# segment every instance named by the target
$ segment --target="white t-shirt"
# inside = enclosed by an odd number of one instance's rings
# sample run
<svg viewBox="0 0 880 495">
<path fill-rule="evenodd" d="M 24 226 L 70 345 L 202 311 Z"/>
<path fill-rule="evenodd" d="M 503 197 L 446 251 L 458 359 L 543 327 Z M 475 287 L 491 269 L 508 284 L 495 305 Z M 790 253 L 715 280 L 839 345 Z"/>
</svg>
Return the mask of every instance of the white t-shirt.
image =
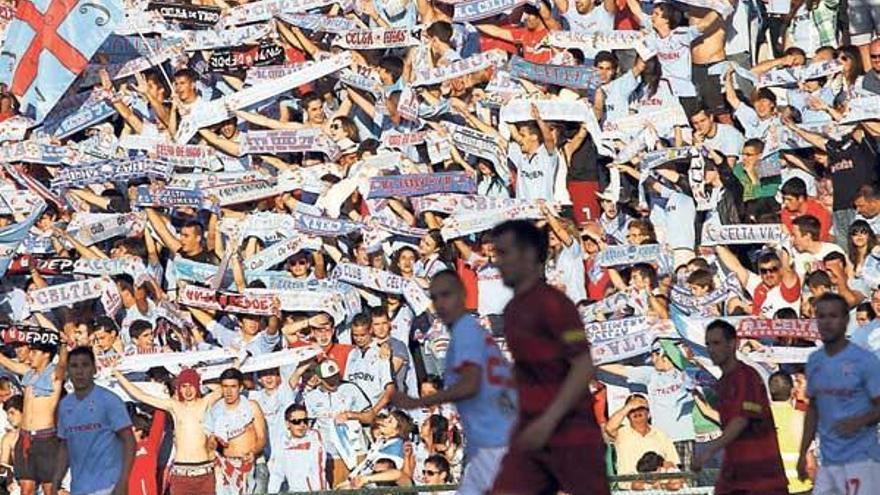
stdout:
<svg viewBox="0 0 880 495">
<path fill-rule="evenodd" d="M 528 157 L 523 152 L 518 143 L 512 142 L 509 147 L 508 158 L 517 169 L 516 198 L 534 200 L 541 199 L 552 201 L 554 197 L 554 186 L 559 159 L 557 153 L 550 155 L 542 143 L 535 153 Z"/>
<path fill-rule="evenodd" d="M 379 400 L 384 392 L 386 386 L 392 382 L 390 359 L 382 359 L 379 354 L 379 347 L 372 343 L 365 352 L 357 347 L 349 353 L 345 371 L 345 379 L 360 386 L 374 405 Z"/>
<path fill-rule="evenodd" d="M 744 135 L 731 125 L 720 123 L 716 123 L 716 133 L 712 138 L 706 137 L 703 143 L 709 148 L 717 151 L 728 157 L 732 156 L 739 157 L 745 140 Z"/>
<path fill-rule="evenodd" d="M 663 77 L 668 80 L 675 95 L 681 97 L 692 97 L 697 95 L 696 90 L 692 80 L 691 43 L 700 36 L 700 32 L 695 26 L 679 27 L 671 31 L 667 37 L 662 38 L 654 32 L 650 22 L 647 24 L 650 34 L 648 43 L 652 44 L 657 52 L 657 56 L 661 66 Z"/>
<path fill-rule="evenodd" d="M 799 313 L 800 311 L 800 282 L 787 289 L 781 284 L 769 289 L 763 283 L 761 277 L 754 273 L 750 273 L 746 285 L 746 289 L 752 297 L 753 304 L 760 307 L 760 315 L 765 318 L 772 318 L 779 309 L 786 308 L 790 308 Z"/>
<path fill-rule="evenodd" d="M 588 14 L 580 14 L 577 10 L 574 2 L 570 2 L 568 11 L 563 14 L 569 25 L 569 30 L 573 32 L 608 32 L 614 30 L 614 26 L 615 16 L 606 10 L 604 5 L 600 5 L 594 6 Z M 585 58 L 594 58 L 598 50 L 590 49 L 583 50 Z"/>
<path fill-rule="evenodd" d="M 477 278 L 478 302 L 478 311 L 481 316 L 494 315 L 501 315 L 506 305 L 513 298 L 513 290 L 505 285 L 502 280 L 501 273 L 497 266 L 487 262 L 475 270 Z M 473 267 L 481 257 L 473 253 L 467 261 L 469 266 Z"/>
<path fill-rule="evenodd" d="M 566 295 L 575 303 L 586 299 L 585 275 L 584 271 L 583 256 L 580 244 L 575 238 L 570 246 L 563 246 L 556 260 L 548 260 L 545 274 L 549 285 L 560 285 L 564 286 Z"/>
<path fill-rule="evenodd" d="M 803 281 L 805 276 L 814 271 L 822 268 L 822 261 L 825 256 L 833 252 L 838 252 L 843 254 L 843 250 L 835 244 L 826 242 L 822 242 L 820 251 L 816 254 L 805 252 L 799 252 L 793 249 L 792 258 L 795 270 Z"/>
<path fill-rule="evenodd" d="M 750 49 L 749 22 L 749 8 L 746 2 L 741 0 L 737 0 L 734 12 L 727 20 L 725 52 L 728 56 L 741 53 L 748 53 Z"/>
<path fill-rule="evenodd" d="M 629 98 L 631 94 L 638 86 L 638 81 L 630 70 L 619 77 L 602 86 L 601 89 L 605 96 L 604 120 L 611 120 L 626 117 L 629 113 Z"/>
</svg>

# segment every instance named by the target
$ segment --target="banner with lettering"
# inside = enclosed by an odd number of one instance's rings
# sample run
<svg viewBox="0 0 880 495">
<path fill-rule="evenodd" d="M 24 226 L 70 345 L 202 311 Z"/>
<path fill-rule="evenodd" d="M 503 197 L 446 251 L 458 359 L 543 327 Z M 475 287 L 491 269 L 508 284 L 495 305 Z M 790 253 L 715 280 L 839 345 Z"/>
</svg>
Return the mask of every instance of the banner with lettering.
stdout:
<svg viewBox="0 0 880 495">
<path fill-rule="evenodd" d="M 178 302 L 186 306 L 223 312 L 266 316 L 276 314 L 278 307 L 278 298 L 270 294 L 254 294 L 250 293 L 240 294 L 229 292 L 219 292 L 206 288 L 193 285 L 186 285 L 178 291 Z"/>
<path fill-rule="evenodd" d="M 295 14 L 282 14 L 277 17 L 287 23 L 305 30 L 339 34 L 358 29 L 358 24 L 352 20 L 345 17 L 332 17 L 320 14 Z"/>
<path fill-rule="evenodd" d="M 2 323 L 0 326 L 0 340 L 4 344 L 18 344 L 23 343 L 29 345 L 52 346 L 58 346 L 60 343 L 60 335 L 54 330 L 34 325 L 16 324 L 10 324 Z"/>
<path fill-rule="evenodd" d="M 599 266 L 608 267 L 641 263 L 651 263 L 656 262 L 664 251 L 660 244 L 650 244 L 646 245 L 636 245 L 608 246 L 597 255 L 596 262 Z"/>
<path fill-rule="evenodd" d="M 203 204 L 204 200 L 202 192 L 198 190 L 178 189 L 163 187 L 155 187 L 147 185 L 141 185 L 137 187 L 135 206 L 146 207 L 184 207 L 201 208 Z"/>
<path fill-rule="evenodd" d="M 779 243 L 783 242 L 785 235 L 781 224 L 740 224 L 722 225 L 712 222 L 707 222 L 704 226 L 701 241 L 704 246 L 746 244 L 763 244 L 772 242 Z"/>
<path fill-rule="evenodd" d="M 311 62 L 275 65 L 269 65 L 261 67 L 252 67 L 248 69 L 245 80 L 247 84 L 254 85 L 262 83 L 267 81 L 284 77 L 299 70 Z"/>
<path fill-rule="evenodd" d="M 87 246 L 118 236 L 126 237 L 143 231 L 145 224 L 144 212 L 130 212 L 119 214 L 86 214 L 78 213 L 72 222 L 68 225 L 67 232 L 83 244 Z"/>
<path fill-rule="evenodd" d="M 0 142 L 9 141 L 19 141 L 24 140 L 27 130 L 36 124 L 33 120 L 23 116 L 14 116 L 0 123 Z"/>
<path fill-rule="evenodd" d="M 495 53 L 496 52 L 482 52 L 467 58 L 455 61 L 446 66 L 415 70 L 413 79 L 411 85 L 415 87 L 440 84 L 445 81 L 468 75 L 472 73 L 481 71 L 504 63 L 506 56 Z"/>
<path fill-rule="evenodd" d="M 247 293 L 264 297 L 270 295 L 277 299 L 280 310 L 287 312 L 325 312 L 331 315 L 335 322 L 343 322 L 354 316 L 348 314 L 341 293 L 293 290 L 247 289 Z"/>
<path fill-rule="evenodd" d="M 223 74 L 234 74 L 246 70 L 251 67 L 269 66 L 281 63 L 285 60 L 284 48 L 280 45 L 269 42 L 263 42 L 256 46 L 248 47 L 236 47 L 229 49 L 214 50 L 208 63 L 211 71 Z"/>
<path fill-rule="evenodd" d="M 550 31 L 545 39 L 544 44 L 557 48 L 568 49 L 580 49 L 588 52 L 632 49 L 640 44 L 644 44 L 645 36 L 644 32 L 633 30 L 617 30 L 606 32 L 599 32 L 561 31 Z"/>
<path fill-rule="evenodd" d="M 282 194 L 288 190 L 281 183 L 276 184 L 270 181 L 264 180 L 253 180 L 255 181 L 225 184 L 221 184 L 203 189 L 202 192 L 205 198 L 215 197 L 220 206 L 225 206 L 244 203 L 258 200 Z"/>
<path fill-rule="evenodd" d="M 650 352 L 654 340 L 658 338 L 679 338 L 675 327 L 670 320 L 655 320 L 644 317 L 629 318 L 589 324 L 585 329 L 589 340 L 594 364 L 606 364 L 624 360 Z"/>
<path fill-rule="evenodd" d="M 30 291 L 27 296 L 29 309 L 33 312 L 41 312 L 64 306 L 70 306 L 77 303 L 101 297 L 106 285 L 114 283 L 100 278 L 82 280 L 54 285 Z"/>
<path fill-rule="evenodd" d="M 840 63 L 835 60 L 827 60 L 829 61 L 817 62 L 803 66 L 775 69 L 764 73 L 758 76 L 757 87 L 783 86 L 796 85 L 800 82 L 831 76 L 842 71 L 843 67 Z"/>
<path fill-rule="evenodd" d="M 845 113 L 841 124 L 853 123 L 868 120 L 876 120 L 880 119 L 880 95 L 874 95 L 870 96 L 863 96 L 849 99 L 847 103 L 847 112 Z"/>
<path fill-rule="evenodd" d="M 173 171 L 173 165 L 156 160 L 144 159 L 136 160 L 109 160 L 81 167 L 67 167 L 60 169 L 51 183 L 52 189 L 57 190 L 82 187 L 89 185 L 108 181 L 123 182 L 133 179 L 147 178 L 152 179 L 167 179 Z"/>
<path fill-rule="evenodd" d="M 79 158 L 75 150 L 65 146 L 42 143 L 29 140 L 15 143 L 6 143 L 0 150 L 0 163 L 24 162 L 56 166 L 65 163 L 77 163 Z"/>
<path fill-rule="evenodd" d="M 417 196 L 443 192 L 476 193 L 476 184 L 472 176 L 465 172 L 443 172 L 445 173 L 413 174 L 374 177 L 370 179 L 368 199 L 382 198 Z"/>
<path fill-rule="evenodd" d="M 444 220 L 440 235 L 447 241 L 455 238 L 486 231 L 507 220 L 524 219 L 544 219 L 544 214 L 539 205 L 535 203 L 528 204 L 516 204 L 494 209 L 460 212 Z"/>
<path fill-rule="evenodd" d="M 146 268 L 140 258 L 126 257 L 124 258 L 102 259 L 92 259 L 82 258 L 73 263 L 73 269 L 74 273 L 90 275 L 107 276 L 114 276 L 122 274 L 126 274 L 131 275 L 133 279 L 137 279 L 140 274 L 145 272 Z"/>
<path fill-rule="evenodd" d="M 512 77 L 517 77 L 537 83 L 587 90 L 589 98 L 601 84 L 597 70 L 591 67 L 579 66 L 570 66 L 532 63 L 518 56 L 513 56 L 510 61 L 508 71 Z"/>
<path fill-rule="evenodd" d="M 809 340 L 821 340 L 816 320 L 796 319 L 771 319 L 747 317 L 739 321 L 737 327 L 737 337 L 760 339 L 767 338 L 795 338 Z"/>
<path fill-rule="evenodd" d="M 157 11 L 166 20 L 176 22 L 182 26 L 190 28 L 203 28 L 212 27 L 220 20 L 221 14 L 221 8 L 210 5 L 197 5 L 193 4 L 150 1 L 147 6 L 146 12 Z"/>
<path fill-rule="evenodd" d="M 465 0 L 455 3 L 454 7 L 453 22 L 470 22 L 488 18 L 500 14 L 509 12 L 526 4 L 535 4 L 534 0 Z"/>
<path fill-rule="evenodd" d="M 316 151 L 324 152 L 327 148 L 327 139 L 319 128 L 304 128 L 293 130 L 274 130 L 252 131 L 241 134 L 241 154 L 268 154 L 291 153 L 300 153 Z"/>
<path fill-rule="evenodd" d="M 415 281 L 406 279 L 390 272 L 351 263 L 340 263 L 332 270 L 329 279 L 390 294 L 402 294 L 416 315 L 426 311 L 430 304 L 430 300 L 424 290 Z"/>
<path fill-rule="evenodd" d="M 348 49 L 358 50 L 381 49 L 390 49 L 401 48 L 418 45 L 419 43 L 419 29 L 405 28 L 381 28 L 366 30 L 357 30 L 340 33 L 333 42 L 333 45 Z"/>
<path fill-rule="evenodd" d="M 62 258 L 54 257 L 48 258 L 36 257 L 29 255 L 19 255 L 14 258 L 10 264 L 6 273 L 9 275 L 27 275 L 33 268 L 42 275 L 52 275 L 71 274 L 74 268 L 74 260 L 67 258 Z"/>
<path fill-rule="evenodd" d="M 273 33 L 273 27 L 269 24 L 259 24 L 249 26 L 227 29 L 214 29 L 208 30 L 188 31 L 182 32 L 182 38 L 186 43 L 186 51 L 212 50 L 220 48 L 232 47 L 255 42 L 257 40 L 268 36 Z"/>
<path fill-rule="evenodd" d="M 255 23 L 269 20 L 276 16 L 287 13 L 300 13 L 314 10 L 331 4 L 339 0 L 260 0 L 258 1 L 239 5 L 229 10 L 221 19 L 220 26 L 225 28 L 231 26 Z"/>
<path fill-rule="evenodd" d="M 534 201 L 515 198 L 506 198 L 475 195 L 441 193 L 413 198 L 411 202 L 414 212 L 418 215 L 427 211 L 449 214 L 475 212 L 481 212 L 516 207 L 527 207 L 533 205 Z"/>
<path fill-rule="evenodd" d="M 307 250 L 315 251 L 321 248 L 322 243 L 319 238 L 302 235 L 289 238 L 281 242 L 279 242 L 251 256 L 242 261 L 245 271 L 251 271 L 268 270 L 273 266 L 279 264 L 300 251 Z"/>
</svg>

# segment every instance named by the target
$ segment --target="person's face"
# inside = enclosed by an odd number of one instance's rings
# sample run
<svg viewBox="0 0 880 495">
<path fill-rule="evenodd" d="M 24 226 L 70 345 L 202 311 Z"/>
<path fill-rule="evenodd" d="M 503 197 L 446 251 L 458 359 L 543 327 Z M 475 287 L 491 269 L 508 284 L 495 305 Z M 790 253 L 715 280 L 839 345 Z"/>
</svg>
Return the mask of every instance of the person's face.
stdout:
<svg viewBox="0 0 880 495">
<path fill-rule="evenodd" d="M 379 316 L 373 316 L 371 329 L 373 336 L 380 340 L 386 339 L 390 333 L 391 326 L 389 321 L 388 316 L 383 314 Z"/>
<path fill-rule="evenodd" d="M 116 334 L 109 332 L 104 329 L 100 329 L 94 332 L 92 336 L 95 347 L 100 351 L 105 352 L 111 349 L 116 339 Z"/>
<path fill-rule="evenodd" d="M 490 262 L 494 262 L 496 255 L 496 251 L 495 244 L 490 241 L 484 241 L 481 246 L 481 251 L 483 256 L 487 258 Z"/>
<path fill-rule="evenodd" d="M 298 410 L 290 413 L 286 418 L 286 424 L 292 437 L 296 438 L 300 438 L 304 437 L 308 430 L 308 420 L 305 412 Z"/>
<path fill-rule="evenodd" d="M 715 365 L 721 365 L 727 362 L 735 356 L 736 348 L 736 339 L 731 340 L 727 340 L 724 335 L 722 330 L 718 328 L 712 328 L 706 332 L 706 345 L 710 358 Z"/>
<path fill-rule="evenodd" d="M 667 371 L 672 368 L 672 364 L 666 356 L 660 351 L 653 351 L 651 354 L 651 359 L 653 367 L 658 371 Z"/>
<path fill-rule="evenodd" d="M 789 385 L 788 381 L 782 378 L 775 377 L 770 379 L 770 389 L 776 393 L 776 395 L 782 396 L 790 398 L 792 394 L 793 386 Z"/>
<path fill-rule="evenodd" d="M 430 396 L 436 394 L 438 391 L 434 384 L 429 382 L 423 382 L 420 388 L 420 395 L 422 398 Z"/>
<path fill-rule="evenodd" d="M 871 300 L 871 304 L 876 314 L 880 314 L 880 290 L 875 290 L 872 295 Z"/>
<path fill-rule="evenodd" d="M 633 271 L 630 278 L 631 284 L 635 289 L 640 290 L 645 290 L 649 288 L 649 280 L 645 277 L 639 272 Z"/>
<path fill-rule="evenodd" d="M 178 389 L 181 396 L 183 400 L 187 402 L 192 401 L 196 399 L 199 391 L 197 389 L 193 384 L 189 383 L 181 383 Z"/>
<path fill-rule="evenodd" d="M 613 80 L 616 71 L 613 63 L 608 61 L 603 61 L 598 63 L 595 67 L 598 73 L 600 80 L 602 84 L 606 84 L 612 80 Z"/>
<path fill-rule="evenodd" d="M 480 161 L 479 163 L 478 161 L 478 168 L 481 175 L 485 177 L 490 177 L 494 176 L 494 173 L 492 169 L 489 165 L 484 162 Z"/>
<path fill-rule="evenodd" d="M 554 252 L 559 249 L 562 244 L 561 241 L 555 233 L 556 232 L 550 231 L 548 234 L 548 245 L 551 251 Z"/>
<path fill-rule="evenodd" d="M 0 404 L 4 403 L 13 395 L 13 391 L 10 386 L 10 388 L 9 388 L 4 389 L 0 388 Z"/>
<path fill-rule="evenodd" d="M 760 119 L 765 119 L 771 116 L 775 109 L 775 104 L 770 100 L 765 98 L 761 98 L 754 102 L 754 108 L 757 115 Z"/>
<path fill-rule="evenodd" d="M 95 365 L 88 356 L 82 355 L 76 355 L 69 358 L 68 363 L 68 375 L 76 390 L 82 390 L 90 387 L 93 382 L 95 371 Z"/>
<path fill-rule="evenodd" d="M 849 54 L 845 53 L 841 53 L 837 56 L 837 60 L 843 68 L 844 73 L 848 73 L 852 69 L 853 61 Z"/>
<path fill-rule="evenodd" d="M 221 390 L 224 401 L 226 404 L 231 405 L 236 404 L 239 400 L 242 387 L 241 383 L 235 379 L 227 379 L 221 381 Z"/>
<path fill-rule="evenodd" d="M 709 293 L 709 288 L 705 286 L 694 284 L 689 284 L 689 287 L 695 297 L 700 297 L 704 296 Z"/>
<path fill-rule="evenodd" d="M 600 206 L 604 215 L 608 218 L 612 219 L 616 217 L 618 213 L 618 210 L 616 202 L 609 200 L 601 199 Z"/>
<path fill-rule="evenodd" d="M 323 111 L 323 106 L 320 100 L 313 100 L 309 102 L 306 108 L 306 111 L 308 122 L 314 125 L 320 125 L 324 123 L 326 117 Z"/>
<path fill-rule="evenodd" d="M 632 245 L 640 245 L 647 240 L 647 236 L 641 233 L 641 231 L 636 227 L 630 227 L 627 231 L 626 238 L 627 242 Z"/>
<path fill-rule="evenodd" d="M 848 313 L 838 303 L 827 301 L 816 304 L 815 311 L 815 315 L 818 325 L 818 330 L 821 338 L 824 343 L 831 343 L 837 341 L 845 336 L 846 329 L 848 322 Z"/>
<path fill-rule="evenodd" d="M 317 316 L 312 319 L 312 333 L 316 344 L 323 348 L 329 347 L 332 343 L 332 339 L 334 331 L 332 324 L 328 317 L 322 314 Z"/>
<path fill-rule="evenodd" d="M 30 365 L 32 369 L 40 369 L 44 367 L 49 364 L 50 359 L 50 355 L 43 351 L 36 349 L 31 348 L 27 348 L 27 360 Z"/>
<path fill-rule="evenodd" d="M 866 324 L 870 322 L 871 320 L 868 313 L 864 311 L 858 311 L 856 314 L 856 321 L 859 326 L 865 325 Z"/>
<path fill-rule="evenodd" d="M 354 345 L 361 349 L 366 349 L 370 344 L 372 340 L 372 335 L 368 326 L 364 325 L 352 326 L 351 333 L 352 341 Z"/>
<path fill-rule="evenodd" d="M 402 274 L 410 274 L 413 270 L 413 266 L 415 262 L 415 253 L 407 249 L 401 252 L 398 258 L 398 266 Z"/>
<path fill-rule="evenodd" d="M 153 345 L 154 333 L 152 329 L 143 331 L 137 338 L 134 339 L 135 346 L 140 349 L 152 349 Z"/>
<path fill-rule="evenodd" d="M 800 197 L 792 195 L 782 195 L 783 207 L 788 211 L 793 213 L 799 211 L 803 203 L 802 199 Z"/>
<path fill-rule="evenodd" d="M 183 251 L 187 253 L 198 253 L 201 248 L 201 236 L 197 227 L 192 226 L 182 227 L 180 234 L 179 239 Z"/>
<path fill-rule="evenodd" d="M 760 152 L 753 147 L 749 146 L 743 148 L 742 155 L 742 159 L 744 166 L 749 167 L 753 167 L 757 165 L 760 160 Z"/>
<path fill-rule="evenodd" d="M 384 438 L 392 438 L 398 435 L 398 423 L 396 418 L 392 414 L 378 423 L 379 431 L 380 435 Z"/>
<path fill-rule="evenodd" d="M 263 387 L 268 390 L 276 390 L 279 386 L 281 382 L 281 377 L 277 374 L 270 374 L 268 375 L 264 375 L 259 377 L 259 382 Z"/>
<path fill-rule="evenodd" d="M 824 263 L 825 271 L 829 276 L 830 279 L 833 284 L 837 284 L 839 282 L 835 270 L 839 270 L 843 271 L 844 267 L 843 263 L 839 260 L 830 260 Z"/>
<path fill-rule="evenodd" d="M 537 149 L 540 144 L 540 140 L 538 136 L 531 127 L 524 125 L 519 125 L 518 129 L 522 139 L 522 150 L 528 152 L 532 152 Z"/>
<path fill-rule="evenodd" d="M 196 97 L 195 88 L 195 83 L 187 77 L 176 77 L 174 80 L 174 89 L 175 93 L 179 99 L 187 103 L 192 101 Z"/>
<path fill-rule="evenodd" d="M 586 14 L 590 12 L 593 7 L 593 0 L 575 0 L 575 5 L 576 9 L 579 14 Z"/>
<path fill-rule="evenodd" d="M 308 256 L 299 256 L 294 259 L 290 264 L 289 270 L 292 276 L 296 278 L 303 278 L 308 276 L 309 272 L 310 264 Z"/>
<path fill-rule="evenodd" d="M 424 257 L 430 256 L 436 252 L 438 248 L 437 244 L 433 237 L 426 235 L 421 238 L 419 245 L 419 253 Z"/>
<path fill-rule="evenodd" d="M 242 333 L 249 336 L 253 336 L 257 335 L 260 331 L 260 319 L 255 317 L 251 315 L 243 315 L 240 319 L 240 325 Z"/>
<path fill-rule="evenodd" d="M 542 25 L 541 19 L 537 16 L 531 14 L 525 13 L 523 16 L 523 24 L 528 30 L 533 31 L 539 29 Z"/>
<path fill-rule="evenodd" d="M 771 262 L 764 263 L 758 266 L 759 275 L 764 283 L 770 288 L 777 286 L 781 281 L 781 277 L 780 272 L 781 266 L 778 261 L 769 261 Z"/>
<path fill-rule="evenodd" d="M 700 111 L 691 118 L 691 122 L 695 131 L 701 134 L 706 135 L 710 134 L 712 129 L 713 123 L 712 118 L 707 115 L 705 111 Z"/>
<path fill-rule="evenodd" d="M 13 428 L 17 428 L 21 425 L 22 417 L 22 413 L 19 409 L 11 408 L 7 411 L 7 419 L 10 424 Z"/>
<path fill-rule="evenodd" d="M 158 101 L 164 101 L 167 95 L 165 89 L 162 85 L 157 83 L 151 79 L 147 79 L 147 91 L 148 95 Z"/>
<path fill-rule="evenodd" d="M 432 462 L 427 462 L 424 466 L 422 473 L 425 485 L 441 485 L 445 484 L 447 472 L 441 471 L 437 465 Z"/>
<path fill-rule="evenodd" d="M 234 120 L 230 120 L 223 123 L 220 128 L 220 132 L 221 136 L 227 139 L 231 139 L 235 136 L 236 130 L 236 124 Z"/>
<path fill-rule="evenodd" d="M 536 264 L 535 254 L 516 244 L 512 232 L 507 232 L 495 238 L 496 253 L 497 259 L 496 263 L 502 275 L 502 279 L 505 285 L 509 287 L 515 287 L 524 279 L 530 268 Z"/>
<path fill-rule="evenodd" d="M 862 229 L 858 229 L 853 231 L 853 232 L 850 236 L 853 242 L 853 246 L 860 248 L 864 247 L 868 245 L 868 231 Z"/>
<path fill-rule="evenodd" d="M 15 352 L 16 358 L 19 362 L 30 365 L 30 350 L 27 346 L 23 345 L 19 345 L 14 348 Z"/>
<path fill-rule="evenodd" d="M 810 244 L 811 240 L 809 236 L 803 234 L 800 229 L 798 225 L 793 225 L 791 231 L 791 238 L 793 247 L 798 251 L 802 252 L 806 250 Z"/>
<path fill-rule="evenodd" d="M 437 314 L 446 325 L 451 326 L 465 312 L 465 301 L 463 292 L 459 289 L 450 277 L 442 277 L 433 281 L 430 287 L 430 296 Z"/>
<path fill-rule="evenodd" d="M 627 416 L 632 427 L 639 427 L 643 426 L 647 424 L 649 419 L 649 412 L 647 407 L 641 407 L 630 412 Z"/>
<path fill-rule="evenodd" d="M 369 266 L 369 258 L 366 245 L 364 244 L 358 244 L 354 251 L 354 260 L 356 264 L 363 266 Z"/>
<path fill-rule="evenodd" d="M 340 119 L 335 119 L 331 124 L 329 128 L 330 130 L 331 138 L 335 141 L 339 141 L 347 137 L 346 133 L 343 127 Z"/>
<path fill-rule="evenodd" d="M 869 48 L 870 60 L 872 69 L 876 72 L 880 72 L 880 41 L 872 42 Z"/>
</svg>

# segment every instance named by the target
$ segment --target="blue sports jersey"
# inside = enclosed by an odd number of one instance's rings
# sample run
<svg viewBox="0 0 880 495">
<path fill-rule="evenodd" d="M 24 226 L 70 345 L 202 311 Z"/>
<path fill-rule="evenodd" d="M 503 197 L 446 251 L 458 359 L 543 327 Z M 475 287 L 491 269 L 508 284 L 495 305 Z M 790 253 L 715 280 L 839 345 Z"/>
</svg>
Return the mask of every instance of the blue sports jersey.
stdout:
<svg viewBox="0 0 880 495">
<path fill-rule="evenodd" d="M 480 389 L 474 397 L 461 401 L 456 404 L 463 426 L 468 450 L 506 446 L 517 412 L 516 392 L 512 385 L 512 376 L 510 364 L 505 360 L 495 340 L 478 323 L 477 319 L 471 314 L 465 314 L 452 327 L 452 336 L 446 356 L 447 387 L 453 386 L 460 378 L 459 372 L 465 364 L 479 365 L 481 372 Z"/>
<path fill-rule="evenodd" d="M 818 432 L 820 443 L 820 453 L 823 464 L 838 465 L 864 461 L 869 459 L 880 460 L 880 444 L 878 444 L 876 424 L 864 428 L 852 437 L 843 437 L 835 430 L 835 426 L 839 421 L 868 412 L 872 407 L 872 398 L 880 397 L 880 360 L 873 353 L 853 344 L 848 344 L 845 349 L 834 356 L 829 356 L 823 348 L 810 354 L 806 367 L 807 381 L 807 393 L 818 409 Z"/>
<path fill-rule="evenodd" d="M 122 400 L 118 396 L 106 389 L 96 385 L 88 395 L 80 401 L 75 394 L 68 395 L 60 402 L 58 417 L 58 437 L 66 441 L 69 454 L 71 474 L 71 495 L 86 494 L 113 488 L 119 479 L 122 468 L 122 442 L 117 435 L 118 431 L 131 427 L 130 418 Z"/>
</svg>

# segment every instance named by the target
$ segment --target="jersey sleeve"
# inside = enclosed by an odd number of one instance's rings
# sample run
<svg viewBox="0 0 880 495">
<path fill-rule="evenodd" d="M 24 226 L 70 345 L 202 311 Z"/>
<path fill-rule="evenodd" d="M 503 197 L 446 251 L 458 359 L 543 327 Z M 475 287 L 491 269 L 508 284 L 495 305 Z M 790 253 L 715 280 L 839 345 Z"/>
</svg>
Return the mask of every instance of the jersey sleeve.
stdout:
<svg viewBox="0 0 880 495">
<path fill-rule="evenodd" d="M 117 432 L 132 426 L 130 417 L 123 401 L 117 396 L 111 392 L 106 391 L 105 397 L 103 401 L 105 403 L 103 409 L 108 423 L 112 430 Z"/>
<path fill-rule="evenodd" d="M 449 351 L 451 358 L 448 364 L 452 371 L 457 371 L 467 364 L 471 364 L 482 366 L 485 357 L 484 348 L 485 349 L 483 332 L 471 321 L 466 324 L 460 325 L 454 332 Z"/>
<path fill-rule="evenodd" d="M 547 303 L 544 308 L 545 322 L 548 330 L 557 340 L 563 351 L 563 355 L 567 357 L 573 357 L 589 351 L 589 342 L 582 322 L 575 306 L 564 294 L 554 291 L 547 299 Z"/>
<path fill-rule="evenodd" d="M 626 377 L 629 382 L 638 384 L 647 385 L 649 382 L 651 377 L 654 372 L 654 368 L 647 366 L 638 366 L 636 367 L 627 367 Z"/>
</svg>

